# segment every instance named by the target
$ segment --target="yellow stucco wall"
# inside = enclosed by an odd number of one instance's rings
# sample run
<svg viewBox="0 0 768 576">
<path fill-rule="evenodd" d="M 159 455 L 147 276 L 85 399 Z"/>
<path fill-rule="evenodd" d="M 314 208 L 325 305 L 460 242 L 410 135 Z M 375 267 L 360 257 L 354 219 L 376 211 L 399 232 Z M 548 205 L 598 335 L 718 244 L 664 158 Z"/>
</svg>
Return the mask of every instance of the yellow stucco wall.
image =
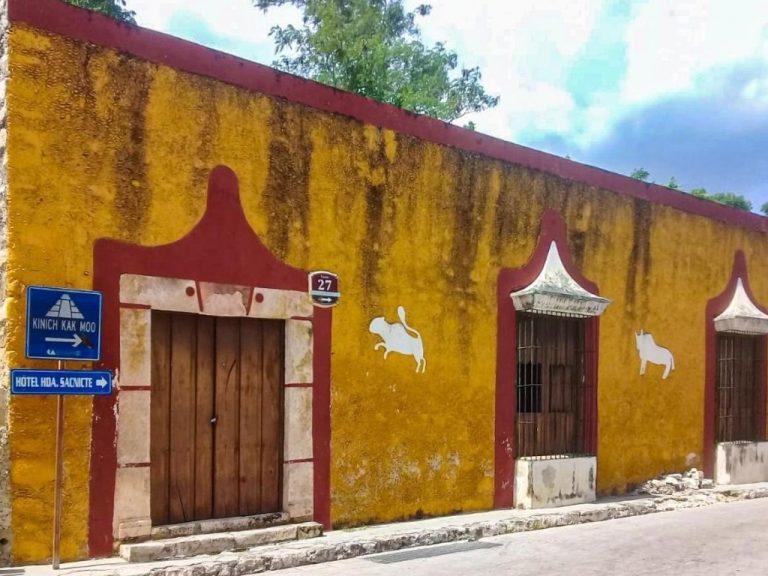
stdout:
<svg viewBox="0 0 768 576">
<path fill-rule="evenodd" d="M 535 247 L 542 211 L 553 207 L 566 217 L 570 246 L 583 271 L 613 303 L 601 320 L 599 374 L 599 491 L 614 492 L 666 470 L 683 470 L 688 453 L 702 454 L 705 304 L 726 287 L 736 249 L 745 249 L 754 292 L 759 301 L 768 303 L 768 275 L 759 264 L 768 258 L 768 243 L 762 235 L 665 207 L 440 146 L 124 56 L 15 24 L 10 35 L 9 132 L 9 230 L 7 363 L 15 367 L 35 365 L 24 359 L 24 289 L 29 283 L 92 288 L 92 242 L 103 236 L 145 244 L 167 243 L 185 235 L 203 214 L 208 171 L 223 163 L 238 173 L 245 212 L 255 231 L 275 254 L 295 267 L 336 270 L 342 281 L 343 301 L 334 311 L 332 378 L 332 517 L 337 526 L 490 508 L 493 501 L 496 280 L 500 267 L 522 267 Z M 24 397 L 11 400 L 11 428 L 13 555 L 15 562 L 38 561 L 50 556 L 55 401 L 51 398 Z M 66 559 L 86 554 L 91 407 L 88 398 L 67 399 L 63 553 Z M 397 305 L 406 307 L 409 323 L 423 335 L 428 363 L 426 374 L 416 374 L 414 358 L 393 354 L 385 362 L 367 325 L 377 315 L 394 322 Z M 675 354 L 676 371 L 664 382 L 656 365 L 641 379 L 632 331 L 646 329 Z"/>
</svg>

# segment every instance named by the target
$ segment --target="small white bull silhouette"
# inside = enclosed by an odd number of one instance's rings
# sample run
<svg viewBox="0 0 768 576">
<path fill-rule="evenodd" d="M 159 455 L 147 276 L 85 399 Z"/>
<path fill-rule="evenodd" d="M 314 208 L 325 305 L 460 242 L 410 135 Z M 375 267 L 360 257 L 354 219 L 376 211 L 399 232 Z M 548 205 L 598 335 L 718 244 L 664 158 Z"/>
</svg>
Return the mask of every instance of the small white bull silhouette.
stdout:
<svg viewBox="0 0 768 576">
<path fill-rule="evenodd" d="M 395 352 L 407 355 L 412 355 L 416 359 L 417 365 L 416 372 L 425 373 L 426 363 L 422 338 L 419 332 L 411 327 L 406 322 L 405 309 L 399 305 L 397 311 L 400 322 L 388 323 L 383 316 L 374 318 L 369 325 L 369 331 L 381 337 L 382 341 L 376 344 L 373 349 L 377 350 L 381 347 L 385 348 L 384 358 L 386 359 L 390 352 Z"/>
<path fill-rule="evenodd" d="M 645 333 L 641 330 L 639 333 L 635 333 L 636 343 L 637 349 L 639 353 L 641 362 L 640 373 L 641 376 L 645 374 L 647 362 L 665 366 L 665 369 L 662 378 L 666 379 L 671 371 L 675 368 L 673 355 L 669 349 L 657 345 L 654 340 L 653 336 L 649 333 Z"/>
</svg>

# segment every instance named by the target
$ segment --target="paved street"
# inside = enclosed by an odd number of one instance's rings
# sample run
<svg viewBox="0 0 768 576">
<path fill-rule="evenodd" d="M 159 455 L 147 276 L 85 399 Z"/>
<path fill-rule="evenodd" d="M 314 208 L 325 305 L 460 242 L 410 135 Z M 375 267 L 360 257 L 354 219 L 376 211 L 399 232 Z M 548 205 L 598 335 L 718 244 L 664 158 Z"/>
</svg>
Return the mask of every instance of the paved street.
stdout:
<svg viewBox="0 0 768 576">
<path fill-rule="evenodd" d="M 740 575 L 761 576 L 768 574 L 768 498 L 651 515 L 488 538 L 477 542 L 445 545 L 397 552 L 276 572 L 281 576 L 328 576 L 332 575 L 387 576 L 407 573 L 421 576 L 460 575 L 493 576 L 497 575 L 534 576 L 562 575 L 629 576 L 651 575 L 700 576 Z M 461 551 L 427 557 L 423 555 L 462 549 Z M 486 546 L 480 549 L 465 550 L 476 546 Z M 417 556 L 422 556 L 409 560 L 403 558 Z"/>
</svg>

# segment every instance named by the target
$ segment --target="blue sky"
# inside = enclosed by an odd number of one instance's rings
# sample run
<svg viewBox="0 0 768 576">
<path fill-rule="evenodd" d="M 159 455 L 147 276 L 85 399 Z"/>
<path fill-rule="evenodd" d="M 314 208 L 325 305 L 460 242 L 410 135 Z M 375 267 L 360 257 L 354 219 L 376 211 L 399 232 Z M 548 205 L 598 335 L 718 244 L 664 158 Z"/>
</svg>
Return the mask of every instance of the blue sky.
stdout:
<svg viewBox="0 0 768 576">
<path fill-rule="evenodd" d="M 469 11 L 465 0 L 432 0 L 433 13 L 420 21 L 424 36 L 429 42 L 443 41 L 458 53 L 464 66 L 480 66 L 486 88 L 502 97 L 498 108 L 463 118 L 459 123 L 473 120 L 481 132 L 625 174 L 640 166 L 651 172 L 651 179 L 664 185 L 673 175 L 684 189 L 703 187 L 712 192 L 737 192 L 751 199 L 756 209 L 768 199 L 768 3 L 759 0 L 473 0 Z M 269 65 L 274 56 L 269 30 L 273 24 L 299 23 L 299 13 L 289 6 L 271 10 L 265 16 L 247 0 L 128 0 L 140 24 Z M 405 0 L 410 7 L 424 0 Z"/>
</svg>

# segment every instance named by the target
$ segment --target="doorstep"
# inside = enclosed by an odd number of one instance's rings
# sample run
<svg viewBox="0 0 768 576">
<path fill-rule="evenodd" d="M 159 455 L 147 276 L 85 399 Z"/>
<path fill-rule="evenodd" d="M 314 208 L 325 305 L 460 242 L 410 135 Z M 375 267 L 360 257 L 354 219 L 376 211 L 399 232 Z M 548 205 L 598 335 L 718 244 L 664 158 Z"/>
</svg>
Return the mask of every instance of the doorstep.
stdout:
<svg viewBox="0 0 768 576">
<path fill-rule="evenodd" d="M 284 525 L 290 522 L 290 515 L 286 512 L 270 513 L 246 516 L 203 520 L 153 527 L 151 531 L 151 539 L 156 540 L 203 534 L 261 529 L 276 526 Z"/>
<path fill-rule="evenodd" d="M 322 526 L 314 521 L 296 524 L 288 524 L 264 528 L 226 532 L 196 534 L 164 539 L 154 539 L 149 541 L 131 544 L 120 544 L 119 555 L 130 563 L 188 558 L 193 556 L 217 554 L 229 551 L 242 551 L 259 546 L 318 537 L 323 533 Z"/>
<path fill-rule="evenodd" d="M 547 528 L 616 519 L 646 514 L 707 506 L 714 504 L 768 497 L 768 482 L 749 485 L 725 486 L 700 490 L 693 493 L 654 497 L 616 497 L 600 499 L 594 503 L 551 509 L 525 510 L 496 510 L 329 532 L 321 538 L 285 542 L 277 545 L 260 546 L 243 552 L 224 552 L 220 554 L 142 563 L 130 563 L 120 557 L 63 564 L 57 574 L 64 576 L 220 576 L 239 576 L 339 560 L 415 547 L 488 537 Z M 51 567 L 47 566 L 25 566 L 24 576 L 51 575 Z"/>
</svg>

